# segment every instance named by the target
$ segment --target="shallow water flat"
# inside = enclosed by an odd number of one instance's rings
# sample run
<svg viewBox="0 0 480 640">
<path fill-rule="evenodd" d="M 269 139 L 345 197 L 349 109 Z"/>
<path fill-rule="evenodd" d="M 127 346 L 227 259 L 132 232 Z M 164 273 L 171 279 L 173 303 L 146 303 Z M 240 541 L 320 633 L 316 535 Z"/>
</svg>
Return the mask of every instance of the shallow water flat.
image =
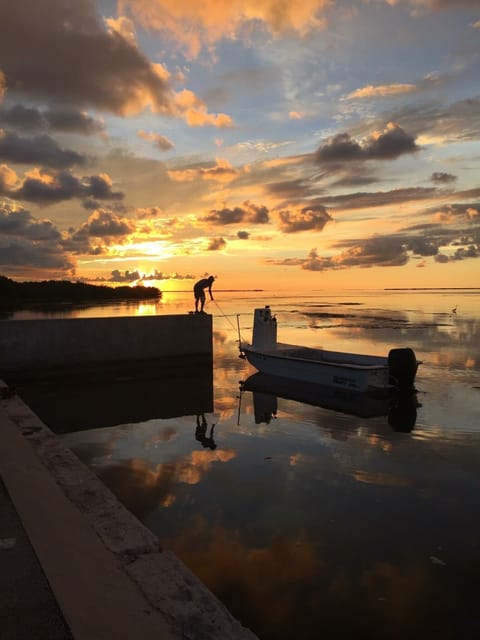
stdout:
<svg viewBox="0 0 480 640">
<path fill-rule="evenodd" d="M 264 640 L 331 638 L 472 638 L 480 636 L 480 619 L 477 607 L 480 525 L 479 493 L 480 486 L 480 291 L 316 293 L 291 296 L 268 293 L 219 293 L 206 309 L 214 315 L 214 374 L 202 380 L 205 404 L 192 411 L 192 403 L 185 401 L 186 415 L 161 419 L 161 407 L 168 404 L 168 389 L 158 388 L 158 415 L 101 429 L 90 424 L 61 437 L 147 526 L 157 533 L 163 546 L 172 549 L 210 588 L 242 622 Z M 359 406 L 359 398 L 330 397 L 328 393 L 299 397 L 294 388 L 249 390 L 239 385 L 256 371 L 238 356 L 238 338 L 250 340 L 254 307 L 267 304 L 277 316 L 280 341 L 337 350 L 384 355 L 393 347 L 411 346 L 422 363 L 417 374 L 415 402 L 401 408 L 390 403 Z M 190 295 L 163 299 L 161 312 L 189 311 Z M 185 399 L 195 396 L 197 383 L 193 375 L 184 381 Z"/>
</svg>

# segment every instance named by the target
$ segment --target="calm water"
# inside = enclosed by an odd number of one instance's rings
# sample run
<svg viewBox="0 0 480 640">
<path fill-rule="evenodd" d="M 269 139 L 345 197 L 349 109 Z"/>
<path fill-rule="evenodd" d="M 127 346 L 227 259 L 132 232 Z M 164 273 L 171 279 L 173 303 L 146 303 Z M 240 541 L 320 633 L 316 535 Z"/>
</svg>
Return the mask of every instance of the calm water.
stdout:
<svg viewBox="0 0 480 640">
<path fill-rule="evenodd" d="M 332 295 L 321 292 L 291 296 L 265 293 L 219 293 L 206 309 L 214 315 L 214 377 L 180 382 L 185 398 L 201 388 L 206 401 L 195 412 L 168 419 L 159 418 L 76 431 L 61 437 L 160 539 L 163 546 L 172 549 L 209 587 L 241 621 L 263 640 L 430 638 L 472 639 L 480 637 L 480 615 L 478 611 L 480 552 L 480 292 L 355 292 Z M 392 406 L 327 395 L 311 399 L 322 406 L 296 401 L 294 388 L 278 394 L 240 390 L 239 382 L 247 380 L 256 371 L 238 357 L 237 313 L 242 339 L 250 339 L 254 306 L 270 305 L 277 316 L 280 341 L 385 356 L 392 347 L 411 346 L 422 363 L 417 376 L 417 398 L 398 419 L 392 419 Z M 191 306 L 190 294 L 166 294 L 161 303 L 80 310 L 79 315 L 185 313 Z M 158 389 L 159 416 L 169 398 Z"/>
</svg>

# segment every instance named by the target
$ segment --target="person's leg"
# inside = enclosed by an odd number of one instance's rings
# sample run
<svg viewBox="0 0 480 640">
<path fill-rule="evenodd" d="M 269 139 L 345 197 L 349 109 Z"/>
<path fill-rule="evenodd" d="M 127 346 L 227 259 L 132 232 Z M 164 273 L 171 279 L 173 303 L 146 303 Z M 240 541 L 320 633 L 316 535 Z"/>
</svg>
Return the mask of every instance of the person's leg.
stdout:
<svg viewBox="0 0 480 640">
<path fill-rule="evenodd" d="M 203 312 L 204 310 L 205 300 L 206 298 L 204 293 L 202 291 L 201 300 L 201 307 L 200 311 Z"/>
</svg>

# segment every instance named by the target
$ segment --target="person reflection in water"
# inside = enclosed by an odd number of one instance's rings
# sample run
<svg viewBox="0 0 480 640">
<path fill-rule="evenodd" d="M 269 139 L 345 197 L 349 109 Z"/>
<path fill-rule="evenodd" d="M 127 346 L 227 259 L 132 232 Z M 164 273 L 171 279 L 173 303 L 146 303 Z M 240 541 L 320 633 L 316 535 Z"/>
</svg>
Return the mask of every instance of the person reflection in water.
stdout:
<svg viewBox="0 0 480 640">
<path fill-rule="evenodd" d="M 215 424 L 212 424 L 210 431 L 210 435 L 207 437 L 206 433 L 208 425 L 204 414 L 197 414 L 196 419 L 196 427 L 195 434 L 196 440 L 200 442 L 204 448 L 209 448 L 213 450 L 217 447 L 216 443 L 214 442 L 213 435 Z"/>
</svg>

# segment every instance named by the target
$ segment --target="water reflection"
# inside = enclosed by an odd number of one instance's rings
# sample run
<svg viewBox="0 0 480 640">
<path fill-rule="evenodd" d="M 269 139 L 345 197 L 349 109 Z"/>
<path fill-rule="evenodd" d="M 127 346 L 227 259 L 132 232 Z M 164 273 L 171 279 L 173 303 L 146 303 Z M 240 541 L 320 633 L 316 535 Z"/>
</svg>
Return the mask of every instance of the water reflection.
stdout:
<svg viewBox="0 0 480 640">
<path fill-rule="evenodd" d="M 115 404 L 115 395 L 98 394 L 90 428 L 63 435 L 64 441 L 160 539 L 163 547 L 172 550 L 199 576 L 231 612 L 263 640 L 315 640 L 319 638 L 393 640 L 399 638 L 449 640 L 478 638 L 480 626 L 477 599 L 480 525 L 479 494 L 480 402 L 479 379 L 480 297 L 380 294 L 288 296 L 218 298 L 225 315 L 215 315 L 213 382 L 200 380 L 196 372 L 186 372 L 183 381 L 153 383 L 151 391 L 127 379 L 119 387 L 118 397 L 131 395 L 137 414 L 119 416 L 117 425 L 101 429 L 104 404 Z M 408 344 L 423 362 L 417 376 L 418 395 L 397 402 L 317 389 L 309 397 L 304 388 L 265 386 L 253 368 L 239 358 L 234 314 L 241 312 L 241 331 L 250 339 L 254 307 L 270 303 L 278 316 L 282 341 L 347 351 L 385 355 L 392 346 Z M 94 397 L 80 393 L 71 399 L 70 413 L 83 410 L 80 404 Z M 336 318 L 317 317 L 313 329 L 302 312 L 336 313 Z M 152 410 L 139 422 L 142 393 L 151 398 Z"/>
<path fill-rule="evenodd" d="M 166 419 L 188 415 L 202 415 L 213 412 L 213 365 L 210 358 L 201 363 L 195 358 L 195 366 L 191 366 L 188 360 L 180 364 L 165 358 L 160 361 L 150 361 L 88 370 L 78 369 L 61 375 L 10 376 L 10 380 L 22 398 L 56 434 L 115 426 L 127 423 L 138 423 L 154 419 Z"/>
<path fill-rule="evenodd" d="M 240 393 L 247 391 L 252 391 L 255 420 L 256 424 L 264 423 L 269 424 L 278 414 L 278 397 L 347 414 L 368 418 L 378 416 L 386 416 L 389 424 L 394 431 L 405 432 L 411 432 L 414 428 L 417 415 L 417 407 L 422 406 L 418 402 L 416 393 L 405 394 L 393 393 L 375 394 L 339 389 L 327 386 L 292 380 L 260 373 L 255 373 L 240 384 Z"/>
<path fill-rule="evenodd" d="M 213 422 L 210 429 L 209 436 L 206 435 L 208 424 L 204 414 L 196 415 L 196 423 L 195 436 L 196 440 L 200 442 L 204 448 L 208 448 L 214 451 L 217 447 L 213 438 L 213 433 L 215 426 Z"/>
</svg>

